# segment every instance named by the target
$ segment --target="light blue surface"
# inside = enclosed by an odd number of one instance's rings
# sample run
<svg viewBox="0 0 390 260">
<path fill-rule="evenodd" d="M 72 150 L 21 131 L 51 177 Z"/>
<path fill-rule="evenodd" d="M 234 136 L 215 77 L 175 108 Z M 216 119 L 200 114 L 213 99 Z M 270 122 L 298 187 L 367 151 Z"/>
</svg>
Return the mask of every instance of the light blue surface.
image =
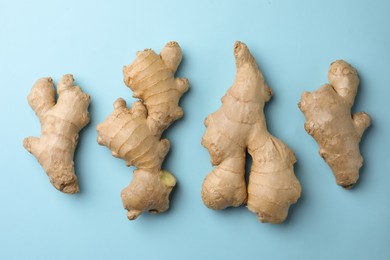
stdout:
<svg viewBox="0 0 390 260">
<path fill-rule="evenodd" d="M 390 146 L 389 86 L 390 56 L 390 1 L 247 1 L 196 1 L 187 4 L 182 1 L 52 1 L 0 1 L 0 69 L 1 81 L 0 108 L 1 112 L 0 259 L 305 259 L 390 259 L 390 162 L 388 150 Z M 288 221 L 281 225 L 262 224 L 244 207 L 217 212 L 207 209 L 202 203 L 200 192 L 203 179 L 211 170 L 208 152 L 199 143 L 204 132 L 203 119 L 220 106 L 220 99 L 233 82 L 235 70 L 233 48 L 234 40 L 244 41 L 255 56 L 274 94 L 266 109 L 269 129 L 273 134 L 287 143 L 296 153 L 298 160 L 295 170 L 303 189 L 302 198 L 292 207 Z M 109 150 L 96 143 L 96 125 L 112 112 L 112 102 L 121 96 L 132 103 L 131 92 L 122 82 L 122 66 L 131 63 L 137 50 L 151 48 L 158 51 L 170 40 L 179 41 L 185 56 L 177 75 L 189 78 L 191 90 L 180 100 L 186 117 L 174 124 L 166 133 L 173 146 L 164 167 L 174 173 L 178 181 L 169 212 L 156 216 L 144 214 L 134 222 L 128 221 L 120 199 L 120 192 L 131 180 L 133 168 L 126 168 L 124 161 L 113 158 Z M 358 69 L 361 79 L 361 87 L 354 111 L 367 111 L 373 117 L 373 126 L 366 133 L 361 146 L 366 165 L 361 169 L 361 182 L 351 191 L 346 191 L 337 186 L 329 168 L 318 154 L 317 144 L 303 129 L 304 117 L 296 106 L 303 90 L 314 90 L 327 81 L 328 66 L 334 59 L 346 59 Z M 73 73 L 77 82 L 92 98 L 90 109 L 92 121 L 81 134 L 75 160 L 82 193 L 72 196 L 61 194 L 51 186 L 41 166 L 22 146 L 22 138 L 40 133 L 39 122 L 25 99 L 32 85 L 39 77 L 52 76 L 56 82 L 65 73 Z"/>
</svg>

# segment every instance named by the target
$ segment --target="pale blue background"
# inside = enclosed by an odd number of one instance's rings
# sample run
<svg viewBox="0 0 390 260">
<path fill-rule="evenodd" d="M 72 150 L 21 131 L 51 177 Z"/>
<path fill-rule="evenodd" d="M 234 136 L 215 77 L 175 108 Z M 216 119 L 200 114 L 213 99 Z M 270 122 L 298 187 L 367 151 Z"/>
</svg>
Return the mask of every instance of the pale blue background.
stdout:
<svg viewBox="0 0 390 260">
<path fill-rule="evenodd" d="M 0 1 L 0 108 L 1 114 L 0 243 L 0 259 L 381 259 L 390 259 L 390 160 L 388 150 L 390 146 L 389 86 L 390 82 L 390 6 L 389 1 L 243 1 L 139 1 L 93 1 Z M 244 207 L 215 212 L 206 208 L 202 203 L 200 192 L 202 181 L 211 168 L 208 152 L 200 144 L 204 118 L 220 106 L 220 99 L 233 81 L 235 72 L 233 46 L 235 39 L 247 42 L 275 95 L 266 108 L 269 130 L 289 145 L 296 153 L 298 160 L 295 169 L 303 189 L 302 198 L 292 207 L 288 221 L 281 225 L 262 224 Z M 114 100 L 120 96 L 132 103 L 131 92 L 122 82 L 122 66 L 131 63 L 137 50 L 152 48 L 158 51 L 170 40 L 178 40 L 185 54 L 178 74 L 189 78 L 191 88 L 181 101 L 186 117 L 173 125 L 166 133 L 173 145 L 164 167 L 176 175 L 178 181 L 169 212 L 158 216 L 144 215 L 134 222 L 128 222 L 120 200 L 120 192 L 131 180 L 133 168 L 126 168 L 124 161 L 113 158 L 108 149 L 97 144 L 95 126 L 111 113 Z M 317 144 L 303 129 L 304 117 L 296 106 L 303 90 L 314 90 L 327 81 L 328 66 L 334 59 L 346 59 L 360 71 L 361 85 L 355 109 L 367 111 L 373 117 L 373 125 L 366 134 L 361 145 L 365 163 L 361 171 L 361 180 L 354 190 L 346 191 L 337 186 L 328 167 L 319 156 Z M 81 87 L 93 97 L 90 109 L 92 120 L 82 133 L 75 159 L 82 193 L 74 196 L 65 195 L 53 189 L 39 164 L 22 146 L 23 137 L 40 134 L 40 125 L 25 99 L 32 85 L 39 77 L 51 76 L 57 81 L 64 73 L 72 73 Z"/>
</svg>

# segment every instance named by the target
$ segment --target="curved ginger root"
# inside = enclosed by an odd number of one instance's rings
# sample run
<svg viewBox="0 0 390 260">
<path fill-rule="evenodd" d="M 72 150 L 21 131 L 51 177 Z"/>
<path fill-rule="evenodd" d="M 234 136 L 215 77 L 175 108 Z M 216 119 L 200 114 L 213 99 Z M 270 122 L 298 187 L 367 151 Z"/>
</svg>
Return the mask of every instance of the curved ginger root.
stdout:
<svg viewBox="0 0 390 260">
<path fill-rule="evenodd" d="M 28 102 L 33 109 L 40 120 L 41 124 L 41 138 L 29 137 L 25 139 L 23 144 L 26 149 L 35 156 L 46 172 L 55 188 L 65 193 L 73 194 L 79 191 L 77 175 L 75 175 L 73 158 L 75 149 L 77 145 L 79 131 L 89 123 L 88 107 L 90 102 L 90 96 L 86 94 L 77 86 L 73 86 L 74 79 L 72 75 L 68 74 L 63 76 L 57 86 L 58 97 L 57 104 L 55 101 L 55 92 L 52 78 L 42 78 L 37 81 L 33 87 L 28 97 Z"/>
<path fill-rule="evenodd" d="M 337 184 L 347 189 L 352 188 L 359 178 L 359 170 L 362 165 L 363 160 L 359 150 L 359 144 L 362 136 L 366 128 L 370 126 L 371 122 L 370 116 L 362 111 L 351 116 L 351 111 L 357 91 L 359 83 L 359 78 L 356 69 L 346 62 L 342 60 L 337 60 L 331 64 L 328 75 L 328 79 L 330 84 L 326 84 L 316 91 L 312 92 L 304 92 L 298 105 L 300 109 L 304 114 L 306 118 L 305 129 L 317 142 L 320 148 L 319 153 L 331 168 L 336 179 Z"/>
<path fill-rule="evenodd" d="M 138 169 L 134 171 L 134 176 L 130 185 L 122 191 L 121 195 L 124 207 L 128 212 L 128 219 L 135 220 L 142 212 L 159 213 L 166 211 L 169 207 L 169 195 L 176 182 L 175 177 L 167 171 L 161 170 L 161 166 L 170 147 L 170 142 L 166 139 L 160 140 L 163 131 L 176 120 L 183 116 L 183 111 L 178 105 L 179 98 L 188 90 L 188 80 L 183 78 L 174 79 L 174 74 L 181 61 L 182 55 L 180 47 L 176 42 L 170 42 L 165 46 L 160 55 L 149 49 L 137 53 L 135 61 L 129 66 L 123 69 L 125 83 L 133 92 L 133 96 L 142 100 L 134 103 L 129 110 L 126 106 L 126 102 L 122 99 L 118 99 L 114 104 L 115 110 L 104 122 L 97 126 L 99 144 L 106 146 L 112 151 L 113 156 L 124 159 L 128 167 L 134 164 Z"/>
<path fill-rule="evenodd" d="M 218 210 L 231 206 L 237 207 L 247 201 L 248 209 L 257 214 L 260 222 L 281 223 L 286 219 L 290 205 L 296 202 L 300 196 L 301 187 L 293 172 L 293 165 L 296 160 L 293 152 L 282 142 L 270 134 L 267 129 L 263 108 L 265 103 L 270 99 L 272 92 L 265 82 L 262 74 L 257 65 L 255 60 L 244 43 L 236 42 L 234 48 L 234 53 L 236 60 L 236 78 L 233 85 L 222 99 L 222 105 L 219 110 L 207 117 L 205 121 L 206 131 L 201 142 L 209 151 L 212 164 L 218 166 L 205 178 L 202 189 L 202 199 L 207 207 Z M 251 169 L 247 194 L 245 180 L 245 159 L 247 149 L 253 160 Z"/>
</svg>

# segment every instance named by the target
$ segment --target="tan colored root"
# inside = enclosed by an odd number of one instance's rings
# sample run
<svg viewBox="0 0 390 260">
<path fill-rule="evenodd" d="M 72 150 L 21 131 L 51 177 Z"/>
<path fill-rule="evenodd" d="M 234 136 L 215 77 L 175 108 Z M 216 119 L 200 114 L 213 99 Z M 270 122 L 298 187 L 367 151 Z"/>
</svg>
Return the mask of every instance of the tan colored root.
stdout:
<svg viewBox="0 0 390 260">
<path fill-rule="evenodd" d="M 280 223 L 286 219 L 289 207 L 298 200 L 301 192 L 301 187 L 293 172 L 293 166 L 295 159 L 293 152 L 283 143 L 268 132 L 263 111 L 264 104 L 270 99 L 272 92 L 265 82 L 262 74 L 248 48 L 244 43 L 236 42 L 234 48 L 234 53 L 236 60 L 236 78 L 233 85 L 222 99 L 222 105 L 218 111 L 209 115 L 205 120 L 206 130 L 201 143 L 207 148 L 210 154 L 212 164 L 217 166 L 205 179 L 202 188 L 202 199 L 207 207 L 218 210 L 231 206 L 239 206 L 247 202 L 249 210 L 257 214 L 261 222 Z M 246 150 L 252 157 L 253 161 L 249 179 L 248 192 L 245 183 L 245 162 Z"/>
<path fill-rule="evenodd" d="M 23 146 L 31 153 L 35 156 L 46 172 L 51 182 L 55 188 L 65 193 L 73 194 L 79 191 L 77 176 L 75 175 L 73 158 L 75 149 L 77 145 L 79 131 L 89 123 L 88 107 L 90 102 L 90 97 L 86 94 L 77 86 L 73 86 L 73 76 L 69 74 L 62 77 L 57 86 L 58 98 L 57 103 L 55 100 L 55 92 L 52 78 L 42 78 L 37 81 L 33 87 L 28 97 L 28 102 L 33 109 L 40 120 L 41 126 L 41 138 L 29 137 L 24 139 Z"/>
<path fill-rule="evenodd" d="M 361 168 L 363 161 L 359 148 L 359 144 L 362 136 L 366 128 L 370 126 L 371 122 L 370 116 L 363 112 L 356 113 L 351 116 L 351 111 L 357 91 L 359 83 L 359 78 L 356 69 L 346 62 L 342 60 L 337 60 L 331 64 L 328 75 L 329 83 L 324 85 L 314 92 L 304 92 L 299 103 L 299 107 L 306 117 L 305 129 L 317 142 L 319 146 L 319 153 L 331 168 L 336 179 L 337 184 L 347 189 L 353 188 L 359 177 L 359 169 Z"/>
<path fill-rule="evenodd" d="M 125 160 L 128 166 L 133 165 L 138 169 L 134 171 L 134 178 L 128 187 L 123 190 L 121 195 L 124 207 L 128 212 L 128 219 L 135 220 L 142 212 L 159 213 L 166 211 L 169 207 L 169 195 L 176 182 L 175 177 L 167 171 L 161 170 L 161 166 L 170 147 L 169 141 L 161 138 L 163 131 L 176 120 L 183 116 L 183 112 L 178 104 L 180 97 L 188 90 L 188 80 L 183 78 L 174 78 L 174 74 L 181 61 L 182 55 L 180 47 L 176 42 L 170 42 L 163 49 L 160 55 L 149 49 L 137 53 L 135 61 L 130 65 L 123 68 L 124 82 L 133 92 L 133 96 L 142 100 L 134 103 L 131 108 L 127 108 L 126 103 L 122 98 L 114 102 L 114 112 L 102 123 L 97 126 L 99 144 L 106 146 L 112 151 L 112 155 Z"/>
</svg>

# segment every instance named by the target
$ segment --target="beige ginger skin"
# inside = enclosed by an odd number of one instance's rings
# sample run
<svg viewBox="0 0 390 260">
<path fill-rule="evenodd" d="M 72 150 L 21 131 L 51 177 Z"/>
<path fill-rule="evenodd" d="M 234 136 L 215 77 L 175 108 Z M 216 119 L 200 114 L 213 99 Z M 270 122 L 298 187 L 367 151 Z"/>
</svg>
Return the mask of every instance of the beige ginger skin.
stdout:
<svg viewBox="0 0 390 260">
<path fill-rule="evenodd" d="M 122 191 L 121 195 L 124 207 L 128 212 L 128 218 L 133 221 L 143 212 L 148 212 L 156 214 L 166 211 L 169 207 L 169 195 L 176 183 L 175 177 L 170 173 L 161 169 L 164 160 L 171 146 L 167 139 L 161 139 L 162 132 L 175 121 L 183 116 L 183 112 L 178 103 L 180 98 L 188 89 L 189 84 L 186 78 L 173 78 L 182 58 L 181 47 L 175 42 L 169 42 L 163 49 L 160 55 L 149 49 L 137 53 L 137 57 L 133 63 L 123 69 L 125 83 L 133 92 L 133 97 L 141 99 L 133 104 L 131 108 L 127 108 L 126 103 L 123 99 L 116 100 L 114 104 L 114 112 L 102 123 L 97 126 L 99 144 L 106 146 L 112 151 L 112 155 L 125 160 L 127 166 L 136 166 L 133 179 L 129 186 Z"/>
<path fill-rule="evenodd" d="M 205 178 L 202 189 L 202 199 L 206 206 L 212 209 L 219 210 L 231 206 L 238 207 L 246 202 L 249 210 L 257 214 L 260 222 L 281 223 L 286 219 L 290 205 L 296 202 L 300 196 L 301 187 L 299 182 L 294 174 L 293 165 L 296 161 L 294 154 L 284 143 L 270 134 L 267 130 L 265 116 L 263 110 L 265 103 L 271 98 L 272 92 L 265 82 L 262 74 L 248 48 L 244 43 L 236 42 L 234 46 L 234 53 L 236 60 L 236 77 L 233 85 L 222 99 L 222 105 L 216 112 L 209 115 L 205 121 L 206 131 L 201 142 L 209 151 L 212 164 L 218 166 Z M 251 155 L 253 161 L 250 173 L 249 182 L 247 191 L 245 180 L 246 151 Z"/>
<path fill-rule="evenodd" d="M 75 174 L 73 157 L 78 141 L 79 131 L 89 123 L 88 107 L 90 102 L 90 96 L 82 92 L 81 88 L 73 85 L 74 80 L 72 75 L 68 74 L 63 76 L 57 85 L 58 98 L 56 103 L 53 81 L 51 78 L 40 78 L 34 85 L 28 97 L 28 102 L 40 120 L 41 126 L 41 138 L 29 137 L 24 139 L 23 146 L 31 153 L 35 156 L 46 172 L 49 177 L 50 181 L 56 189 L 65 193 L 73 194 L 79 192 L 78 180 Z"/>
<path fill-rule="evenodd" d="M 328 76 L 329 83 L 322 86 L 317 90 L 313 92 L 304 92 L 298 105 L 300 109 L 304 114 L 306 118 L 305 129 L 317 142 L 319 146 L 319 153 L 331 168 L 336 179 L 337 184 L 346 189 L 352 188 L 359 178 L 359 169 L 361 168 L 363 161 L 359 148 L 359 143 L 364 132 L 371 123 L 371 119 L 369 115 L 363 112 L 359 112 L 351 115 L 351 111 L 357 91 L 359 83 L 359 78 L 356 69 L 346 62 L 342 60 L 337 60 L 330 65 Z"/>
</svg>

